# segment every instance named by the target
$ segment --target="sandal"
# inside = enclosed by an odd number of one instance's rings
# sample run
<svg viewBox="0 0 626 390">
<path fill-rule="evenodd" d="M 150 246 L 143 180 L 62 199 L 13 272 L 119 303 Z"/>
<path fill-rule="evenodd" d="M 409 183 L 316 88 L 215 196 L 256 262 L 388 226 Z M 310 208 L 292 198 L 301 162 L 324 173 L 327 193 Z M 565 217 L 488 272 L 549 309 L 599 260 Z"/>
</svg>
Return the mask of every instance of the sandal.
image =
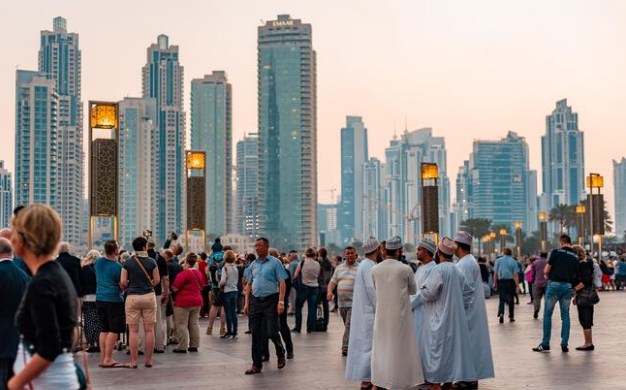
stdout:
<svg viewBox="0 0 626 390">
<path fill-rule="evenodd" d="M 374 385 L 370 382 L 362 382 L 361 385 L 360 389 L 363 390 L 372 390 L 373 386 Z"/>
</svg>

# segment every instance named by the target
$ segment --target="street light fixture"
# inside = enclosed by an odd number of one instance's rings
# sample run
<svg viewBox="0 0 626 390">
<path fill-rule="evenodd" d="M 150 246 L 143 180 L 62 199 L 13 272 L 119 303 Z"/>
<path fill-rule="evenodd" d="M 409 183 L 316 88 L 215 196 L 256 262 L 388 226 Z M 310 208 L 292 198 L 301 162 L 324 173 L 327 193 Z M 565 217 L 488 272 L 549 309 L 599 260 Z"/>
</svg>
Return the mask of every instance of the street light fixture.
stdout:
<svg viewBox="0 0 626 390">
<path fill-rule="evenodd" d="M 521 249 L 522 233 L 522 229 L 523 225 L 522 221 L 516 221 L 515 220 L 514 225 L 516 232 L 516 246 L 517 256 L 518 260 L 521 259 Z"/>
<path fill-rule="evenodd" d="M 601 189 L 604 185 L 603 178 L 599 173 L 590 173 L 586 181 L 590 191 L 589 198 L 590 228 L 591 226 L 590 237 L 590 245 L 592 256 L 594 252 L 594 247 L 593 239 L 594 235 L 598 235 L 598 253 L 600 260 L 602 256 L 602 237 L 605 233 L 604 228 L 604 201 L 603 196 L 601 193 Z M 597 194 L 594 194 L 594 189 L 597 189 Z"/>
<path fill-rule="evenodd" d="M 200 232 L 202 237 L 202 248 L 206 253 L 206 153 L 203 151 L 186 151 L 186 158 L 187 184 L 187 220 L 186 243 L 187 249 L 189 250 L 190 235 L 194 232 Z"/>
<path fill-rule="evenodd" d="M 579 245 L 583 246 L 584 244 L 584 236 L 585 238 L 584 229 L 584 216 L 586 212 L 586 207 L 583 205 L 577 205 L 576 208 L 576 213 L 578 217 L 578 226 L 579 230 L 578 233 L 578 237 Z"/>
<path fill-rule="evenodd" d="M 547 239 L 547 213 L 545 212 L 539 212 L 540 229 L 541 251 L 546 253 Z"/>
<path fill-rule="evenodd" d="M 438 181 L 439 175 L 437 163 L 421 163 L 421 176 L 422 204 L 422 233 L 425 237 L 427 235 L 434 236 L 436 242 L 438 242 L 439 226 L 439 209 L 438 202 L 439 198 L 438 191 Z"/>
<path fill-rule="evenodd" d="M 499 230 L 500 240 L 500 252 L 502 253 L 504 249 L 505 245 L 506 238 L 507 234 L 507 230 L 503 228 Z"/>
</svg>

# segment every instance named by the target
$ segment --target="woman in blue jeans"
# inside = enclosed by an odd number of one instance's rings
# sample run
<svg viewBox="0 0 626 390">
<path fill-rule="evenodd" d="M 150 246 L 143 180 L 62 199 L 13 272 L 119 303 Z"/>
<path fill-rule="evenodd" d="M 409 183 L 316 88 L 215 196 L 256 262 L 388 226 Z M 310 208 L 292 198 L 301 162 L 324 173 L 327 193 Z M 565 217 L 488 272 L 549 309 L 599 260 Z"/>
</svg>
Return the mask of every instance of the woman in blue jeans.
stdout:
<svg viewBox="0 0 626 390">
<path fill-rule="evenodd" d="M 298 289 L 296 297 L 296 306 L 295 310 L 296 324 L 292 332 L 301 333 L 302 317 L 302 308 L 305 302 L 307 302 L 308 311 L 307 320 L 307 334 L 315 330 L 316 326 L 317 305 L 319 293 L 319 279 L 321 268 L 320 264 L 316 259 L 316 253 L 312 248 L 308 248 L 305 252 L 305 260 L 299 263 L 298 267 L 295 272 L 294 279 L 301 278 L 301 287 Z"/>
<path fill-rule="evenodd" d="M 226 317 L 227 331 L 221 338 L 226 338 L 235 339 L 237 335 L 238 322 L 237 315 L 237 308 L 238 288 L 239 274 L 235 263 L 236 257 L 232 250 L 227 250 L 224 254 L 225 264 L 221 275 L 221 279 L 218 286 L 224 290 L 224 305 Z"/>
</svg>

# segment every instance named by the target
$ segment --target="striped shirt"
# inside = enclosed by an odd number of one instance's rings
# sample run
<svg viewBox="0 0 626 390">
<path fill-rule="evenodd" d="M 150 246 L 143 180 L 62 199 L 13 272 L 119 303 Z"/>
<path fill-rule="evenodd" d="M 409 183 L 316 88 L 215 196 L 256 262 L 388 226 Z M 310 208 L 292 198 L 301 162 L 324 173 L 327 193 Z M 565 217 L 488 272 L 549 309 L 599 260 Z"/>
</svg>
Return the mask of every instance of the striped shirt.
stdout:
<svg viewBox="0 0 626 390">
<path fill-rule="evenodd" d="M 337 286 L 337 297 L 338 307 L 343 308 L 348 308 L 352 306 L 353 294 L 355 280 L 359 263 L 355 261 L 352 266 L 348 266 L 345 262 L 336 267 L 335 271 L 330 282 Z"/>
</svg>

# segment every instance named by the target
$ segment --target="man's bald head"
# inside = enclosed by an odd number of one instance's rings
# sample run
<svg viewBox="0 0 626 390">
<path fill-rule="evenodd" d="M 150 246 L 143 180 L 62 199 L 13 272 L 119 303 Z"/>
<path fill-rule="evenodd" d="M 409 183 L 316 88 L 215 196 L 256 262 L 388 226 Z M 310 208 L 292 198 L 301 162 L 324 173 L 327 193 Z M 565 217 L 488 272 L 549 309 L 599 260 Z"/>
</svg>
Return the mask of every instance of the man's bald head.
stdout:
<svg viewBox="0 0 626 390">
<path fill-rule="evenodd" d="M 12 256 L 12 249 L 11 242 L 6 238 L 2 237 L 1 239 L 0 237 L 0 258 L 8 258 Z"/>
<path fill-rule="evenodd" d="M 5 238 L 3 239 L 11 240 L 12 234 L 12 230 L 9 228 L 3 228 L 1 229 L 0 230 L 0 238 Z"/>
</svg>

